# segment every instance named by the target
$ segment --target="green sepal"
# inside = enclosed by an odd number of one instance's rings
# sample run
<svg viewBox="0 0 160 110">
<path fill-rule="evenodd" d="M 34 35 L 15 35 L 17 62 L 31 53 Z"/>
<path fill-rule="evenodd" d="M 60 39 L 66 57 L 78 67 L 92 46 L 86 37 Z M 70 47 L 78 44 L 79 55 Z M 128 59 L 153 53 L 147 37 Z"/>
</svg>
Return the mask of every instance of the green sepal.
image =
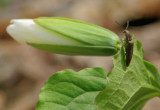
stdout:
<svg viewBox="0 0 160 110">
<path fill-rule="evenodd" d="M 39 48 L 39 49 L 46 50 L 57 49 L 49 52 L 56 52 L 60 54 L 75 55 L 83 55 L 106 56 L 115 55 L 118 51 L 120 48 L 120 40 L 118 36 L 116 34 L 109 30 L 95 25 L 79 21 L 66 18 L 50 17 L 42 17 L 40 18 L 34 19 L 35 23 L 36 23 L 43 28 L 47 30 L 49 30 L 49 32 L 53 34 L 53 37 L 57 35 L 62 39 L 72 41 L 70 42 L 74 42 L 75 45 L 71 44 L 72 45 L 58 44 L 53 44 L 48 45 L 44 44 L 30 44 L 32 45 Z M 46 48 L 51 48 L 49 49 Z M 59 52 L 58 50 L 59 48 Z M 73 52 L 72 50 L 73 48 Z"/>
<path fill-rule="evenodd" d="M 38 49 L 45 51 L 59 54 L 70 55 L 78 55 L 93 56 L 111 56 L 116 54 L 118 50 L 119 49 L 112 48 L 114 47 L 98 46 L 78 46 L 62 45 L 53 45 L 45 44 L 41 44 L 27 43 L 30 45 Z"/>
</svg>

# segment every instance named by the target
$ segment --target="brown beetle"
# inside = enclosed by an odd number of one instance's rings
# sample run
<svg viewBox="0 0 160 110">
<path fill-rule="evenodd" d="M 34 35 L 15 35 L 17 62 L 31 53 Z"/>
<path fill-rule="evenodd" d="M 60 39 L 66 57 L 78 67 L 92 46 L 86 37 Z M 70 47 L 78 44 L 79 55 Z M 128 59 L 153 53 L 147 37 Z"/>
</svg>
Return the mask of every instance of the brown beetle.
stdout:
<svg viewBox="0 0 160 110">
<path fill-rule="evenodd" d="M 128 67 L 131 61 L 133 55 L 133 51 L 134 43 L 132 40 L 132 37 L 130 33 L 127 29 L 129 24 L 129 20 L 127 23 L 127 27 L 126 28 L 123 32 L 125 34 L 126 40 L 125 48 L 126 54 L 126 66 Z"/>
<path fill-rule="evenodd" d="M 134 43 L 132 40 L 132 37 L 129 31 L 125 29 L 123 32 L 125 34 L 126 40 L 125 50 L 126 52 L 126 66 L 128 67 L 131 61 L 133 55 L 133 51 Z"/>
</svg>

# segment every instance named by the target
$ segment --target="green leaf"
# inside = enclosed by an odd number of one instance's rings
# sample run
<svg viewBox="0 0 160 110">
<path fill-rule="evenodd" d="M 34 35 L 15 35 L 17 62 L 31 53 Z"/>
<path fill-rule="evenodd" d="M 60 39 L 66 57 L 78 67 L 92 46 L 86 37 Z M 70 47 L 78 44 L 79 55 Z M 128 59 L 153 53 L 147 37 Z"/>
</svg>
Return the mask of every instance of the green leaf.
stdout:
<svg viewBox="0 0 160 110">
<path fill-rule="evenodd" d="M 66 70 L 56 73 L 50 77 L 41 91 L 40 94 L 39 102 L 38 102 L 36 110 L 96 110 L 95 99 L 100 90 L 101 92 L 106 86 L 106 72 L 104 69 L 98 68 L 86 68 L 86 69 L 76 72 L 72 70 Z"/>
<path fill-rule="evenodd" d="M 134 39 L 134 48 L 133 57 L 130 66 L 128 67 L 125 66 L 124 61 L 125 56 L 124 47 L 121 48 L 121 53 L 115 56 L 114 57 L 114 66 L 112 70 L 108 75 L 108 79 L 107 88 L 106 88 L 97 96 L 96 101 L 97 106 L 98 110 L 141 110 L 147 101 L 151 98 L 158 96 L 160 96 L 160 76 L 157 70 L 152 64 L 148 62 L 143 60 L 143 49 L 140 42 Z"/>
</svg>

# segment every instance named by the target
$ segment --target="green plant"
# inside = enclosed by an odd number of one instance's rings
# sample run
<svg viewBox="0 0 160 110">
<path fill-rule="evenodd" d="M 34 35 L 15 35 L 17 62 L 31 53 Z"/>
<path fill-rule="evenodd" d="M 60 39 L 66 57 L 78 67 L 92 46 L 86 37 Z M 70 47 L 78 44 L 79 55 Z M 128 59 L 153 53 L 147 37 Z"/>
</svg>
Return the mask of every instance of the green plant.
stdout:
<svg viewBox="0 0 160 110">
<path fill-rule="evenodd" d="M 26 43 L 32 46 L 45 51 L 54 52 L 59 54 L 74 55 L 79 55 L 110 56 L 114 55 L 114 66 L 112 70 L 107 74 L 105 70 L 101 68 L 86 68 L 78 72 L 69 69 L 62 71 L 58 72 L 51 76 L 45 84 L 40 93 L 40 97 L 37 106 L 36 110 L 141 110 L 147 101 L 151 98 L 156 96 L 160 96 L 160 76 L 155 66 L 148 62 L 143 59 L 143 49 L 141 43 L 132 36 L 134 44 L 132 60 L 128 68 L 126 65 L 126 42 L 124 41 L 120 49 L 120 39 L 117 36 L 117 35 L 110 31 L 106 29 L 90 24 L 74 20 L 63 18 L 40 18 L 32 20 L 12 20 L 13 24 L 7 28 L 8 33 L 12 36 L 17 40 L 21 42 Z M 18 32 L 20 28 L 21 32 Z M 120 50 L 118 54 L 117 53 Z"/>
</svg>

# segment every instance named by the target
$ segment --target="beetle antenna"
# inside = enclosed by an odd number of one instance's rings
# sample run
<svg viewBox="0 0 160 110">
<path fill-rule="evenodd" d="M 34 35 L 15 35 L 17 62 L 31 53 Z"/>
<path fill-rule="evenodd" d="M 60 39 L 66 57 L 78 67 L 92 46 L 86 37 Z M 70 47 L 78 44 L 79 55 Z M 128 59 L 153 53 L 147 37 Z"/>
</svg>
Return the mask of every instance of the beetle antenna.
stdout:
<svg viewBox="0 0 160 110">
<path fill-rule="evenodd" d="M 122 24 L 121 24 L 117 21 L 115 21 L 116 25 L 117 23 L 121 29 L 124 30 L 123 26 L 122 28 Z"/>
<path fill-rule="evenodd" d="M 129 26 L 129 20 L 127 21 L 126 30 L 127 30 Z"/>
</svg>

